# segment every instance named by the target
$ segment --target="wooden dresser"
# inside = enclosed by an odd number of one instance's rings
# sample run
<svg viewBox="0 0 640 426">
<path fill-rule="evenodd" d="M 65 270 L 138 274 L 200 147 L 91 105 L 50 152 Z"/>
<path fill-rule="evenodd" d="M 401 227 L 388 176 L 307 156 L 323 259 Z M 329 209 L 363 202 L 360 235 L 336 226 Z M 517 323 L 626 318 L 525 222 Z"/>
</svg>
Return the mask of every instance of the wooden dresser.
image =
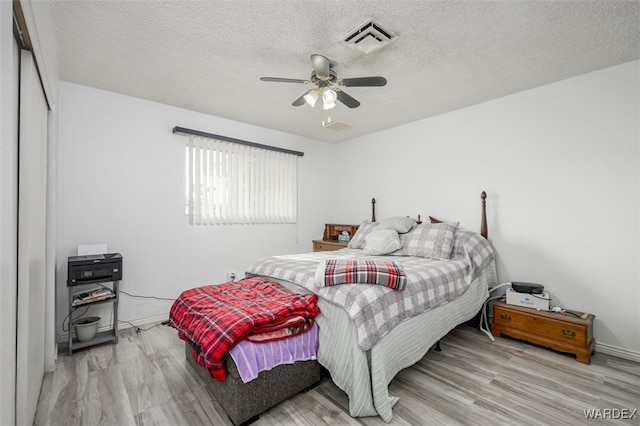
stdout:
<svg viewBox="0 0 640 426">
<path fill-rule="evenodd" d="M 498 301 L 493 303 L 493 315 L 492 334 L 497 337 L 502 334 L 535 344 L 551 348 L 558 351 L 575 354 L 577 361 L 590 365 L 590 358 L 595 348 L 595 340 L 593 336 L 593 325 L 594 315 L 575 312 L 576 316 L 565 313 L 560 313 L 545 311 L 539 311 L 534 309 L 506 304 L 504 301 Z"/>
<path fill-rule="evenodd" d="M 351 239 L 355 234 L 359 226 L 360 225 L 332 224 L 325 224 L 325 228 L 322 240 L 313 240 L 313 252 L 326 251 L 332 251 L 348 247 L 348 242 L 344 242 L 338 241 L 338 235 L 344 231 L 348 232 Z"/>
</svg>

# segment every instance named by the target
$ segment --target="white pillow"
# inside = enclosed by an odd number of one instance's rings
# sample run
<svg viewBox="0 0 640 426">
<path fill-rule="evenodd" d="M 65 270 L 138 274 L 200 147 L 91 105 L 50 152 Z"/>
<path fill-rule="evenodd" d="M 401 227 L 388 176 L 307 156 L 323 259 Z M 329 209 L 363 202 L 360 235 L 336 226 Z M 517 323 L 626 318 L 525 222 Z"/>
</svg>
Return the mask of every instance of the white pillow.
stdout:
<svg viewBox="0 0 640 426">
<path fill-rule="evenodd" d="M 406 233 L 416 224 L 416 220 L 412 218 L 403 216 L 394 217 L 388 218 L 380 222 L 379 228 L 393 229 L 400 234 Z"/>
<path fill-rule="evenodd" d="M 369 220 L 365 220 L 358 228 L 355 234 L 349 242 L 348 244 L 348 248 L 357 249 L 363 249 L 365 242 L 365 238 L 370 232 L 376 228 L 380 224 L 377 222 L 373 222 L 373 223 Z"/>
<path fill-rule="evenodd" d="M 391 229 L 377 229 L 367 234 L 365 238 L 364 253 L 366 255 L 384 255 L 396 251 L 402 247 L 398 233 Z"/>
</svg>

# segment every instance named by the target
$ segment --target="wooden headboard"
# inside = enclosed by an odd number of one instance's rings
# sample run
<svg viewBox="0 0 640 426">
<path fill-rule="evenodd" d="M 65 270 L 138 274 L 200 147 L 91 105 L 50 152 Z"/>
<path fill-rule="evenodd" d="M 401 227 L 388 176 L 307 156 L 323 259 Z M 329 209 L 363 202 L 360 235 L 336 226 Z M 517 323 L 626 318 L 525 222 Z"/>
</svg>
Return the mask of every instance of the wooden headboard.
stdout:
<svg viewBox="0 0 640 426">
<path fill-rule="evenodd" d="M 480 198 L 481 198 L 481 224 L 480 233 L 484 238 L 488 239 L 488 228 L 486 214 L 486 201 L 487 195 L 485 191 L 482 191 Z M 375 206 L 376 202 L 375 198 L 372 198 L 371 203 L 372 212 L 371 217 L 371 221 L 374 222 L 376 221 L 375 210 Z M 423 222 L 420 219 L 420 215 L 418 215 L 417 223 L 419 224 Z"/>
</svg>

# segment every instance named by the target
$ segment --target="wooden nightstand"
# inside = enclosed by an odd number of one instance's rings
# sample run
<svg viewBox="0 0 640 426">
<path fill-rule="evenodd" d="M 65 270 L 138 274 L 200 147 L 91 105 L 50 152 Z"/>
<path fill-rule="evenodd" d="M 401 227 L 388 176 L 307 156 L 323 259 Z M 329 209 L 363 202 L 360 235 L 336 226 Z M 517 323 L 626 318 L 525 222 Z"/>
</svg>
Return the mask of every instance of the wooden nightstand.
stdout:
<svg viewBox="0 0 640 426">
<path fill-rule="evenodd" d="M 348 243 L 344 242 L 333 241 L 317 240 L 313 240 L 313 252 L 328 251 L 332 251 L 340 249 L 347 247 Z"/>
<path fill-rule="evenodd" d="M 360 225 L 334 224 L 325 224 L 325 227 L 322 240 L 313 240 L 313 252 L 339 250 L 348 246 L 348 242 L 338 242 L 338 236 L 343 232 L 347 232 L 351 238 L 354 236 L 359 226 Z"/>
<path fill-rule="evenodd" d="M 515 338 L 524 340 L 531 343 L 551 348 L 558 351 L 575 354 L 577 361 L 590 365 L 590 355 L 594 353 L 595 343 L 593 336 L 593 326 L 594 314 L 576 313 L 579 317 L 563 313 L 536 310 L 531 308 L 509 305 L 502 301 L 496 301 L 493 305 L 493 315 L 492 334 L 497 337 L 503 334 Z"/>
</svg>

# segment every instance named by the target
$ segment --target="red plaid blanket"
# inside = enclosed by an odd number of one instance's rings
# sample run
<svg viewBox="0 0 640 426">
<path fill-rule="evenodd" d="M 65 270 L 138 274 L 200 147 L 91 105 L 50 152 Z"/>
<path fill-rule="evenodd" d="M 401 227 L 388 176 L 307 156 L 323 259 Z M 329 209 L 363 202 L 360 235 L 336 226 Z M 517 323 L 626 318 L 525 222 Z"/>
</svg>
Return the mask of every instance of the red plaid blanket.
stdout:
<svg viewBox="0 0 640 426">
<path fill-rule="evenodd" d="M 321 312 L 316 306 L 317 296 L 313 294 L 296 294 L 265 278 L 259 277 L 250 277 L 234 282 L 195 288 L 184 291 L 173 304 L 170 311 L 169 325 L 177 329 L 180 338 L 192 344 L 193 350 L 192 354 L 197 362 L 207 370 L 214 379 L 221 381 L 226 379 L 223 357 L 235 344 L 249 335 L 267 330 L 277 329 L 279 324 L 287 325 L 287 320 L 294 316 L 302 316 L 306 318 L 313 318 Z"/>
<path fill-rule="evenodd" d="M 326 263 L 323 268 L 322 261 L 319 267 L 319 271 L 322 275 L 321 282 L 321 286 L 330 286 L 342 284 L 351 284 L 355 283 L 364 284 L 374 284 L 386 286 L 395 290 L 405 290 L 407 279 L 402 267 L 393 261 L 371 260 L 326 259 Z M 322 267 L 324 270 L 320 271 Z"/>
</svg>

